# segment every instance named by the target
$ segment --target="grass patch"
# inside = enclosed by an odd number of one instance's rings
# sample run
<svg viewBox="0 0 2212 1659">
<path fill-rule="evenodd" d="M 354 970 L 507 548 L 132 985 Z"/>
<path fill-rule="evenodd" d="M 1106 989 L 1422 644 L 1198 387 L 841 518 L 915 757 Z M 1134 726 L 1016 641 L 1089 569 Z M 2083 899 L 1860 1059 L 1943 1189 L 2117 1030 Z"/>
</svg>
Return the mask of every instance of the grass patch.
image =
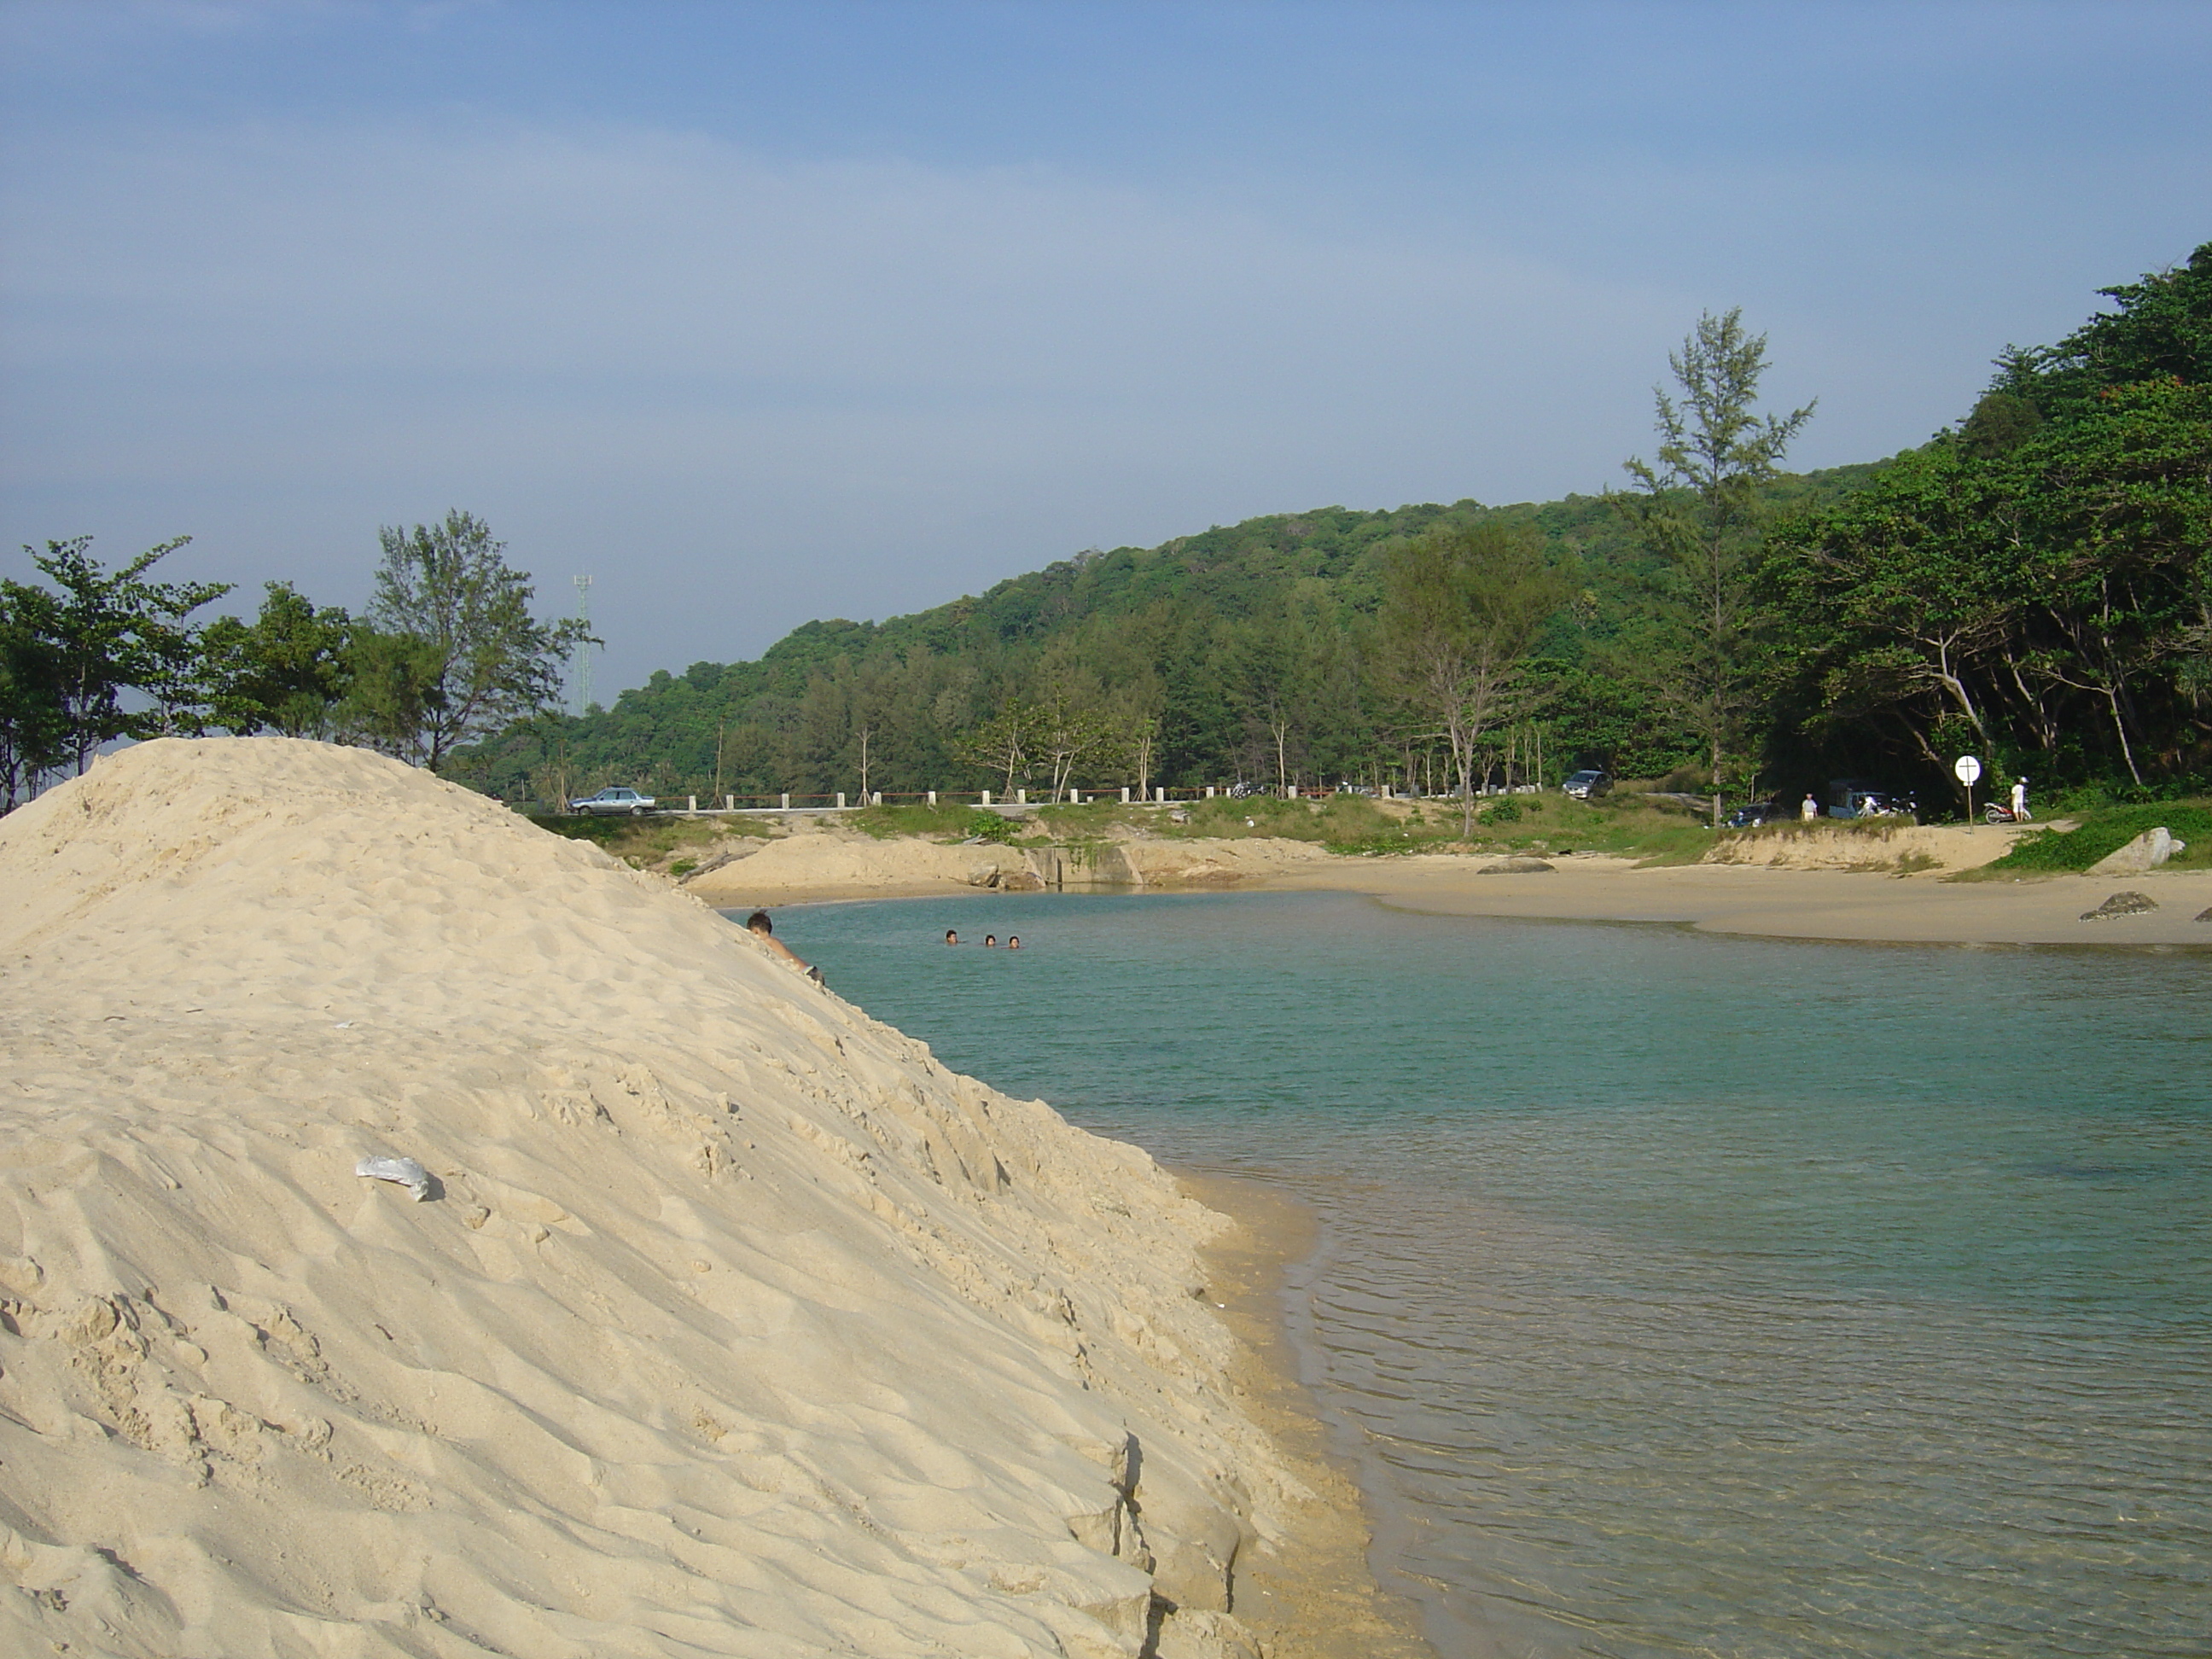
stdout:
<svg viewBox="0 0 2212 1659">
<path fill-rule="evenodd" d="M 959 842 L 973 837 L 1000 843 L 1015 841 L 1024 833 L 1024 823 L 984 808 L 949 803 L 933 806 L 923 803 L 872 806 L 847 814 L 842 822 L 878 840 L 910 837 Z"/>
<path fill-rule="evenodd" d="M 1915 827 L 1914 820 L 1905 817 L 1880 817 L 1846 819 L 1820 817 L 1808 823 L 1798 818 L 1785 819 L 1726 832 L 1729 840 L 1744 842 L 1832 839 L 1839 836 L 1887 842 L 1901 830 Z"/>
<path fill-rule="evenodd" d="M 2070 830 L 2047 829 L 2033 831 L 2017 840 L 2009 851 L 1975 872 L 1984 875 L 2081 872 L 2147 830 L 2162 825 L 2188 846 L 2167 868 L 2212 868 L 2212 800 L 2198 800 L 2100 808 L 2084 814 L 2077 827 Z"/>
<path fill-rule="evenodd" d="M 530 815 L 532 822 L 545 830 L 567 838 L 590 842 L 635 867 L 654 866 L 682 848 L 708 849 L 731 838 L 769 838 L 774 834 L 769 823 L 752 818 L 633 817 L 565 815 Z M 689 873 L 671 866 L 672 874 Z M 689 860 L 690 868 L 696 868 L 699 860 Z"/>
</svg>

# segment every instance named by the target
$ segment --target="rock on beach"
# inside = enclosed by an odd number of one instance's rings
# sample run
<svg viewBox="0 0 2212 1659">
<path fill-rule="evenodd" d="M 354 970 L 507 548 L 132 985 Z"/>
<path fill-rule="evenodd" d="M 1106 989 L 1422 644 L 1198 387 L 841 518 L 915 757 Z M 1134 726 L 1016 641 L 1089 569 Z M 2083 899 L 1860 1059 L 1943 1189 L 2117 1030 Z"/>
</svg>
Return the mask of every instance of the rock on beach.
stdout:
<svg viewBox="0 0 2212 1659">
<path fill-rule="evenodd" d="M 2172 838 L 2167 827 L 2159 826 L 2144 831 L 2088 868 L 2087 875 L 2100 876 L 2143 873 L 2163 866 L 2187 847 L 2187 843 Z"/>
</svg>

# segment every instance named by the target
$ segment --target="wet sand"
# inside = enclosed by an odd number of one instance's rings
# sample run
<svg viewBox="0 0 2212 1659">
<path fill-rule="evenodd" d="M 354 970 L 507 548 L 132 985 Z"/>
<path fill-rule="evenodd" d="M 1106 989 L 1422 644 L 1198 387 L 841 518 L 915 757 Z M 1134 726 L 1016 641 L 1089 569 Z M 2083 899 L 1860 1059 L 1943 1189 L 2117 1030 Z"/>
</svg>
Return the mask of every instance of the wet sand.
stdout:
<svg viewBox="0 0 2212 1659">
<path fill-rule="evenodd" d="M 1328 1433 L 1312 1395 L 1301 1379 L 1298 1357 L 1285 1324 L 1283 1296 L 1287 1267 L 1310 1256 L 1316 1243 L 1316 1219 L 1308 1207 L 1273 1188 L 1247 1179 L 1176 1170 L 1184 1193 L 1237 1224 L 1203 1250 L 1210 1297 L 1240 1346 L 1231 1378 L 1239 1405 L 1266 1430 L 1315 1497 L 1296 1514 L 1285 1537 L 1239 1559 L 1237 1616 L 1266 1640 L 1271 1653 L 1326 1659 L 1435 1659 L 1435 1650 L 1421 1636 L 1418 1610 L 1378 1588 L 1367 1565 L 1371 1536 L 1362 1494 L 1328 1444 Z"/>
</svg>

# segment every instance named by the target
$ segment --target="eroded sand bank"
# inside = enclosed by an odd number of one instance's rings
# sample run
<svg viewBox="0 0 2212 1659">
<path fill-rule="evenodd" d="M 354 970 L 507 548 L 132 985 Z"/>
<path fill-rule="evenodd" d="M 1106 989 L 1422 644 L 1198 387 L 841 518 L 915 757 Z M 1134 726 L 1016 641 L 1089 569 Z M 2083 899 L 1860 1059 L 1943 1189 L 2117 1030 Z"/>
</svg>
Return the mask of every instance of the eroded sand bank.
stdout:
<svg viewBox="0 0 2212 1659">
<path fill-rule="evenodd" d="M 0 1649 L 114 1655 L 1164 1655 L 1333 1652 L 1370 1606 L 1342 1494 L 1308 1452 L 1274 1436 L 1200 1252 L 1237 1238 L 1147 1158 L 946 1071 L 918 1043 L 814 987 L 691 897 L 436 780 L 362 752 L 273 738 L 142 744 L 0 822 L 0 1023 L 9 1061 L 0 1132 Z M 353 1171 L 376 1153 L 418 1158 L 433 1178 L 427 1202 Z M 1302 1607 L 1296 1563 L 1327 1559 L 1329 1600 Z"/>
</svg>

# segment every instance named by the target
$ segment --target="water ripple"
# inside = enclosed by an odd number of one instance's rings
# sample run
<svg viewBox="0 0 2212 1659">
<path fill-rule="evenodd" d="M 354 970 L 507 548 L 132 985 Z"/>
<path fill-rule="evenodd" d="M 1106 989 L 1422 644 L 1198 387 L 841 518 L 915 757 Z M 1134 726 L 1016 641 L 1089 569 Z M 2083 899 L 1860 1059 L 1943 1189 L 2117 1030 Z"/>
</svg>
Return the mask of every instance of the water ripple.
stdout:
<svg viewBox="0 0 2212 1659">
<path fill-rule="evenodd" d="M 1454 1656 L 2203 1656 L 2212 1607 L 2212 1106 L 2200 1052 L 2212 1020 L 2212 965 L 2197 959 L 1891 950 L 1713 939 L 1677 932 L 1411 918 L 1333 895 L 1103 900 L 1038 896 L 979 923 L 1024 934 L 1019 957 L 935 945 L 945 925 L 980 926 L 969 905 L 893 904 L 794 911 L 779 927 L 870 1011 L 927 1038 L 949 1062 L 1183 1164 L 1258 1176 L 1301 1193 L 1323 1219 L 1321 1246 L 1294 1277 L 1286 1313 L 1375 1511 L 1377 1570 L 1423 1601 L 1440 1650 Z"/>
</svg>

